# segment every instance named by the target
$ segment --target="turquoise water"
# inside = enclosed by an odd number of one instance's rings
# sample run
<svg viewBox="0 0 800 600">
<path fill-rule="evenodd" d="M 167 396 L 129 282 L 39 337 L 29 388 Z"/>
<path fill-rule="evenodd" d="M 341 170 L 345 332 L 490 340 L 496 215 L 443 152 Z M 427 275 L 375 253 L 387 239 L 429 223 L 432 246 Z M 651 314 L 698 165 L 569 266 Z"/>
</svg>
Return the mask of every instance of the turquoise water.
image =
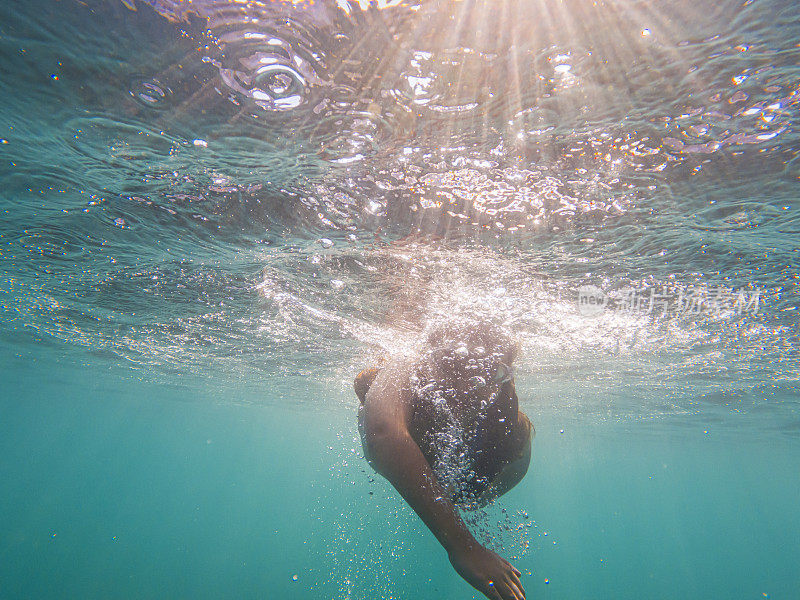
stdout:
<svg viewBox="0 0 800 600">
<path fill-rule="evenodd" d="M 15 357 L 3 352 L 3 367 L 13 370 L 3 400 L 2 591 L 3 598 L 230 598 L 471 598 L 475 593 L 450 570 L 445 553 L 389 485 L 370 473 L 360 457 L 349 396 L 334 382 L 295 380 L 284 382 L 286 393 L 274 392 L 266 379 L 262 393 L 201 378 L 170 386 L 145 383 L 94 358 L 80 363 L 51 357 Z M 754 433 L 745 418 L 735 430 L 702 432 L 709 416 L 691 424 L 588 420 L 569 410 L 550 411 L 527 401 L 524 406 L 538 425 L 532 472 L 480 520 L 477 527 L 522 570 L 528 596 L 561 598 L 796 597 L 800 517 L 795 505 L 800 489 L 796 437 Z"/>
<path fill-rule="evenodd" d="M 800 17 L 791 2 L 468 2 L 382 3 L 71 2 L 0 4 L 0 568 L 0 598 L 278 598 L 323 599 L 477 598 L 419 519 L 362 458 L 351 378 L 379 355 L 411 353 L 425 326 L 457 314 L 495 314 L 522 342 L 516 377 L 521 406 L 536 426 L 532 467 L 520 485 L 485 510 L 466 515 L 477 537 L 521 569 L 528 598 L 800 598 L 800 358 L 798 354 Z"/>
</svg>

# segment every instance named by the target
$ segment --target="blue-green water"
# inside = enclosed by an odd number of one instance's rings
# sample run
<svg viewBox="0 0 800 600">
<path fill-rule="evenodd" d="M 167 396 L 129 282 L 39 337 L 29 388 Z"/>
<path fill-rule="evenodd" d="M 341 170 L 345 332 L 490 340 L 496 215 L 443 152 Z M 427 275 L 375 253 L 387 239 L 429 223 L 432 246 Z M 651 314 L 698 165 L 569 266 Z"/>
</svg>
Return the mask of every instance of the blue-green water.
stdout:
<svg viewBox="0 0 800 600">
<path fill-rule="evenodd" d="M 474 592 L 451 571 L 444 552 L 387 483 L 371 475 L 360 459 L 349 399 L 335 382 L 296 380 L 286 383 L 287 394 L 272 394 L 267 381 L 262 394 L 207 380 L 183 381 L 181 387 L 145 384 L 94 359 L 81 363 L 3 355 L 4 367 L 13 370 L 3 403 L 2 590 L 3 598 L 231 598 L 471 598 Z M 796 508 L 800 488 L 796 438 L 754 433 L 744 420 L 736 431 L 702 431 L 702 426 L 586 420 L 568 410 L 553 412 L 528 401 L 525 407 L 537 424 L 534 464 L 529 476 L 484 517 L 480 526 L 523 572 L 529 598 L 645 598 L 706 597 L 725 598 L 796 598 L 800 516 Z"/>
<path fill-rule="evenodd" d="M 798 354 L 800 14 L 791 2 L 561 2 L 549 1 L 381 3 L 71 2 L 0 4 L 0 598 L 185 598 L 412 599 L 476 597 L 414 513 L 362 459 L 351 378 L 380 354 L 409 352 L 426 324 L 457 314 L 495 314 L 521 339 L 516 382 L 522 408 L 536 425 L 532 466 L 524 481 L 491 507 L 468 516 L 476 535 L 522 570 L 528 598 L 800 598 L 800 358 Z M 596 315 L 578 303 L 588 284 L 602 290 L 609 301 Z M 759 305 L 733 303 L 739 292 L 758 295 Z"/>
</svg>

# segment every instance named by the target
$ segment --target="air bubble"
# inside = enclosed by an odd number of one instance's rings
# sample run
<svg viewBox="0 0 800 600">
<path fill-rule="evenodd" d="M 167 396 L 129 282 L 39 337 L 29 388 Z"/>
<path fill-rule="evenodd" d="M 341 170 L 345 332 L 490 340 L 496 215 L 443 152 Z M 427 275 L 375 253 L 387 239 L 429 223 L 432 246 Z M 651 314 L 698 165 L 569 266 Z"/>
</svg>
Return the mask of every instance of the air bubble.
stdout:
<svg viewBox="0 0 800 600">
<path fill-rule="evenodd" d="M 129 94 L 141 105 L 150 108 L 163 109 L 168 105 L 168 101 L 172 93 L 169 88 L 156 79 L 151 79 L 139 77 L 133 79 L 129 87 Z"/>
<path fill-rule="evenodd" d="M 473 376 L 467 381 L 471 389 L 474 390 L 480 389 L 486 386 L 486 383 L 483 377 L 477 376 Z"/>
</svg>

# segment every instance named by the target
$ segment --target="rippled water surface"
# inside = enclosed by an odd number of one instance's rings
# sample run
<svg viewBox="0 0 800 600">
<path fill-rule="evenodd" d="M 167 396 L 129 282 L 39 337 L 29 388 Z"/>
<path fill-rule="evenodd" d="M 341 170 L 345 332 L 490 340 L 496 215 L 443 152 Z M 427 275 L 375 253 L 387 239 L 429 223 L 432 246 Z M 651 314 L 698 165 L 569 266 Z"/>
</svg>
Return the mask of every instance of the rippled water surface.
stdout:
<svg viewBox="0 0 800 600">
<path fill-rule="evenodd" d="M 522 340 L 518 377 L 525 409 L 558 432 L 563 422 L 638 424 L 650 434 L 710 431 L 788 445 L 779 462 L 796 478 L 800 426 L 798 294 L 800 287 L 800 10 L 789 0 L 686 1 L 626 0 L 379 1 L 42 1 L 0 3 L 0 331 L 9 383 L 47 352 L 57 363 L 111 370 L 120 380 L 207 392 L 231 385 L 241 392 L 221 404 L 298 406 L 310 413 L 352 406 L 348 388 L 353 374 L 376 356 L 412 349 L 427 323 L 456 314 L 494 314 Z M 334 591 L 321 586 L 295 597 L 359 597 L 340 577 Z M 606 301 L 599 311 L 587 310 L 587 290 Z M 786 569 L 773 577 L 787 591 L 795 583 Z M 408 597 L 395 584 L 369 594 Z M 577 583 L 564 597 L 590 597 Z M 775 490 L 775 503 L 797 487 Z M 327 392 L 307 393 L 308 380 Z"/>
</svg>

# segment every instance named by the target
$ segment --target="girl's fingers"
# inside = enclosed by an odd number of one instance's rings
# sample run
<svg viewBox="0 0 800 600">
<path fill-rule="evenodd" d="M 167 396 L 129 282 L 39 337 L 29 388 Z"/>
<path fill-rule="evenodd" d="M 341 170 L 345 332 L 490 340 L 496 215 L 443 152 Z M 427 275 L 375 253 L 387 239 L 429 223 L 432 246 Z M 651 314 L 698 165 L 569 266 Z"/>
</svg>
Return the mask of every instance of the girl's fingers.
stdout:
<svg viewBox="0 0 800 600">
<path fill-rule="evenodd" d="M 488 587 L 488 591 L 483 593 L 491 600 L 513 600 L 513 598 L 504 598 L 500 593 L 495 584 Z"/>
<path fill-rule="evenodd" d="M 523 588 L 521 584 L 517 578 L 510 575 L 508 579 L 508 584 L 511 589 L 514 590 L 519 600 L 525 600 L 525 593 Z"/>
<path fill-rule="evenodd" d="M 506 581 L 504 584 L 504 597 L 508 600 L 524 600 L 524 596 L 522 596 L 518 589 L 511 583 Z"/>
</svg>

